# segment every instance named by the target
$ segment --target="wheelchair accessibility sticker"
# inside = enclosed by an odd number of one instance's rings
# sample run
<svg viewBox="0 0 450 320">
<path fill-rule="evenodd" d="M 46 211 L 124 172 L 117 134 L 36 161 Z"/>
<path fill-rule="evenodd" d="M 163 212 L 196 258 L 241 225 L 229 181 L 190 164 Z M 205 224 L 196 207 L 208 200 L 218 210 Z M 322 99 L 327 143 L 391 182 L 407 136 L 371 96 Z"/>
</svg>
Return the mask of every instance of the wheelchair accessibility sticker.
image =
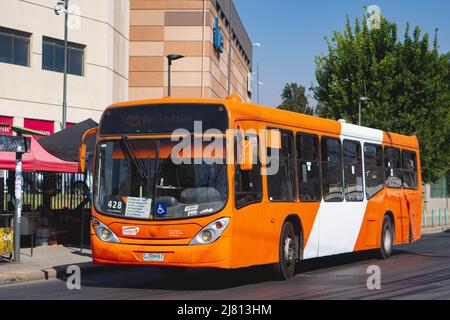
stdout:
<svg viewBox="0 0 450 320">
<path fill-rule="evenodd" d="M 156 202 L 155 205 L 155 210 L 156 216 L 160 217 L 164 217 L 167 216 L 168 212 L 167 206 L 168 207 L 166 202 Z"/>
</svg>

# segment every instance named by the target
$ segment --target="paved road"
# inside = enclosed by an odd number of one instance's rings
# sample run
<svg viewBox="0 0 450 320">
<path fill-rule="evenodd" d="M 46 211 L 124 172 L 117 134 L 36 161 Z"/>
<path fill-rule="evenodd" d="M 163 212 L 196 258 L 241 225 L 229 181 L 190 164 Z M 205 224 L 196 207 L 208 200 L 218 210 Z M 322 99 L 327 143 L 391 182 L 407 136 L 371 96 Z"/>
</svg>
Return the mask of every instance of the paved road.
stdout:
<svg viewBox="0 0 450 320">
<path fill-rule="evenodd" d="M 303 262 L 296 277 L 287 282 L 279 282 L 268 280 L 263 273 L 264 268 L 253 268 L 231 271 L 209 270 L 193 270 L 183 284 L 176 284 L 164 279 L 157 268 L 146 268 L 120 269 L 115 271 L 82 276 L 82 290 L 68 290 L 64 279 L 60 279 L 4 286 L 0 286 L 0 299 L 182 299 L 196 300 L 209 299 L 389 299 L 450 299 L 450 232 L 437 234 L 424 236 L 418 243 L 396 248 L 396 253 L 390 260 L 382 261 L 374 259 L 367 253 L 347 255 Z M 381 290 L 368 290 L 366 285 L 368 277 L 367 268 L 371 265 L 378 265 L 381 269 Z"/>
</svg>

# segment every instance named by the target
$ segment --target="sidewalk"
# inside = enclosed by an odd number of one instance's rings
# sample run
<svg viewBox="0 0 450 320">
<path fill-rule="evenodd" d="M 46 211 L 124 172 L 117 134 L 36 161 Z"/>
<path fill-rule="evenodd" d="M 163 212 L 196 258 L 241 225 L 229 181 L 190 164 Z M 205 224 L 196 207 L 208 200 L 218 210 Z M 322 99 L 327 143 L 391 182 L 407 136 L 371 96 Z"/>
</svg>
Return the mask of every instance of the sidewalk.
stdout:
<svg viewBox="0 0 450 320">
<path fill-rule="evenodd" d="M 78 265 L 81 269 L 81 273 L 88 273 L 105 271 L 115 267 L 107 266 L 100 266 L 92 264 L 91 253 L 90 249 L 84 249 L 82 254 L 78 248 L 59 246 L 49 246 L 45 247 L 38 247 L 34 249 L 33 257 L 30 256 L 30 249 L 21 249 L 21 263 L 16 263 L 12 262 L 10 263 L 0 259 L 0 286 L 8 284 L 23 282 L 49 279 L 62 277 L 66 275 L 67 267 L 71 265 Z"/>
<path fill-rule="evenodd" d="M 450 225 L 446 225 L 448 226 L 442 226 L 428 227 L 426 228 L 422 227 L 422 234 L 429 234 L 445 232 L 445 231 L 450 230 Z"/>
</svg>

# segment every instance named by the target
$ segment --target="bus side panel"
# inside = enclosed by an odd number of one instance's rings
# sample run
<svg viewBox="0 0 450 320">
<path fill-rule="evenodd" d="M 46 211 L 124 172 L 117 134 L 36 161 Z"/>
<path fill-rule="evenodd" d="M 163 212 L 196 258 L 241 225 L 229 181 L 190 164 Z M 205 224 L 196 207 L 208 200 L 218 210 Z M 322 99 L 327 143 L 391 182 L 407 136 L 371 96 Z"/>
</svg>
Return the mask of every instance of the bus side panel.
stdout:
<svg viewBox="0 0 450 320">
<path fill-rule="evenodd" d="M 386 199 L 384 190 L 383 190 L 369 200 L 367 206 L 363 222 L 353 251 L 360 251 L 374 249 L 380 247 L 380 234 L 382 219 L 386 211 L 385 204 Z"/>
<path fill-rule="evenodd" d="M 320 204 L 318 203 L 305 204 L 295 203 L 272 203 L 267 202 L 249 206 L 236 211 L 233 218 L 234 222 L 231 256 L 231 268 L 238 268 L 256 265 L 270 264 L 278 262 L 279 258 L 279 242 L 282 228 L 285 221 L 289 216 L 298 216 L 303 233 L 303 248 L 305 248 L 307 243 L 314 242 L 316 247 L 318 246 L 318 239 L 311 239 L 311 233 L 318 211 Z"/>
</svg>

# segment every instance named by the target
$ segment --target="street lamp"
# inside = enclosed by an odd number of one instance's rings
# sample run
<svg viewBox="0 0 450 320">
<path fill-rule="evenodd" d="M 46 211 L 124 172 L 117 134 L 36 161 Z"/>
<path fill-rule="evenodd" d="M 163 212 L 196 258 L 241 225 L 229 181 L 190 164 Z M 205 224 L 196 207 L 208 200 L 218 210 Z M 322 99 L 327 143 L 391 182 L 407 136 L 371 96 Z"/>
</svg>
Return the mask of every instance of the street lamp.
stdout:
<svg viewBox="0 0 450 320">
<path fill-rule="evenodd" d="M 366 102 L 370 101 L 370 98 L 364 97 L 360 97 L 359 100 L 359 120 L 358 122 L 360 127 L 361 125 L 361 116 L 362 106 L 362 102 Z"/>
<path fill-rule="evenodd" d="M 54 6 L 54 11 L 57 16 L 64 14 L 65 18 L 64 33 L 64 71 L 63 90 L 63 94 L 62 117 L 62 129 L 66 129 L 67 107 L 67 63 L 68 53 L 67 55 L 68 47 L 68 12 L 69 0 L 65 0 L 63 1 L 59 1 L 55 7 Z"/>
<path fill-rule="evenodd" d="M 184 58 L 184 56 L 183 55 L 175 54 L 170 54 L 167 56 L 168 62 L 168 95 L 170 98 L 171 94 L 171 71 L 172 61 L 178 60 Z"/>
<path fill-rule="evenodd" d="M 259 62 L 257 62 L 257 69 L 256 73 L 257 81 L 256 79 L 257 89 L 257 104 L 261 103 L 260 102 L 260 85 L 264 85 L 260 80 Z M 261 43 L 257 42 L 256 43 L 252 43 L 252 46 L 255 47 L 259 48 L 261 47 Z"/>
</svg>

